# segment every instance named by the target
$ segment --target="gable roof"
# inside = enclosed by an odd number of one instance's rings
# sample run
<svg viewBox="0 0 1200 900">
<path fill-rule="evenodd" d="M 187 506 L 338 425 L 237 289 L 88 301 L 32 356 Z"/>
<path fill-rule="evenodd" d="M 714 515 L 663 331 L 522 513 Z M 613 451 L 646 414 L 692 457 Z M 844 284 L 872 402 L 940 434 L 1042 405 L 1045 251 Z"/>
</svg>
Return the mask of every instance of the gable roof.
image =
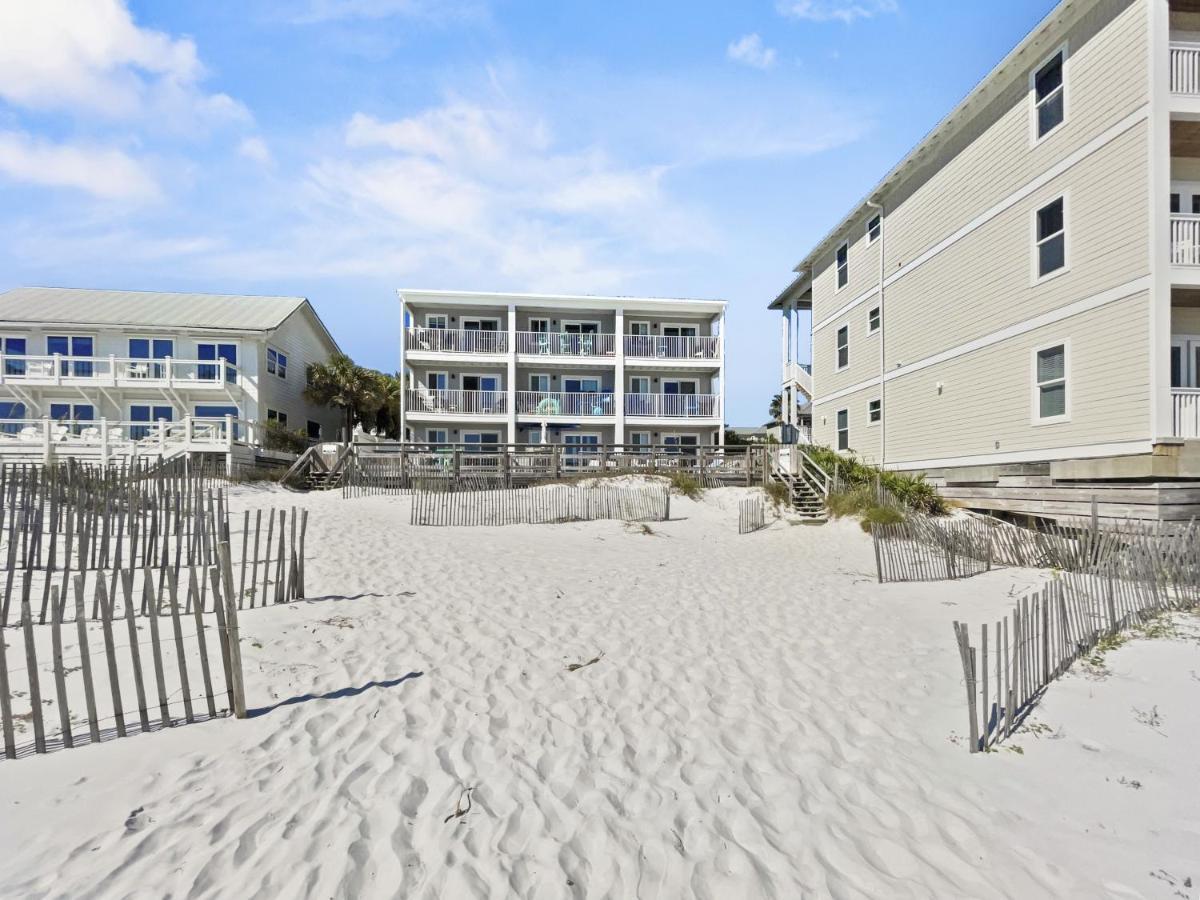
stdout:
<svg viewBox="0 0 1200 900">
<path fill-rule="evenodd" d="M 304 297 L 259 296 L 31 287 L 23 287 L 0 293 L 0 322 L 57 323 L 61 324 L 196 328 L 265 332 L 277 328 L 298 309 L 310 305 Z M 327 332 L 317 319 L 320 330 Z"/>
</svg>

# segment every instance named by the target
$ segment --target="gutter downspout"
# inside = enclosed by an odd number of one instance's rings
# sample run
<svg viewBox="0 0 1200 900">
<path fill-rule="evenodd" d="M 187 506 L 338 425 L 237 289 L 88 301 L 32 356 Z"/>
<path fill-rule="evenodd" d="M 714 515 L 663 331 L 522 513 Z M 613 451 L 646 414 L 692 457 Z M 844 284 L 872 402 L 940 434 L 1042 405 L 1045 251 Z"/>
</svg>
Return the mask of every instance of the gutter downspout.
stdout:
<svg viewBox="0 0 1200 900">
<path fill-rule="evenodd" d="M 885 284 L 885 242 L 886 230 L 885 226 L 886 212 L 883 204 L 872 199 L 868 199 L 865 204 L 879 213 L 880 222 L 878 291 L 880 315 L 880 331 L 879 354 L 880 371 L 879 382 L 880 406 L 880 454 L 879 469 L 886 470 L 887 446 L 887 438 L 886 425 L 887 421 L 885 352 L 886 340 L 886 319 L 884 291 Z"/>
</svg>

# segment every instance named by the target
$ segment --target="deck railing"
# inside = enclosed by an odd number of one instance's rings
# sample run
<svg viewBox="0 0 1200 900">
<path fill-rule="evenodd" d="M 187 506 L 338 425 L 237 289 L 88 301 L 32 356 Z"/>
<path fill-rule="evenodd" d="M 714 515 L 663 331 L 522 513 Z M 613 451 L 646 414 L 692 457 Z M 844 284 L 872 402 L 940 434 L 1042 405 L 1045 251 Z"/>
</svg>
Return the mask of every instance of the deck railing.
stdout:
<svg viewBox="0 0 1200 900">
<path fill-rule="evenodd" d="M 615 334 L 589 334 L 546 332 L 516 332 L 516 349 L 518 354 L 527 355 L 601 357 L 613 357 L 615 353 Z"/>
<path fill-rule="evenodd" d="M 611 416 L 616 414 L 614 394 L 608 393 L 568 392 L 547 392 L 519 391 L 516 398 L 516 407 L 518 414 L 551 417 L 559 416 L 578 417 Z"/>
<path fill-rule="evenodd" d="M 0 383 L 23 383 L 39 385 L 71 385 L 81 383 L 115 386 L 221 386 L 239 382 L 239 369 L 224 360 L 183 360 L 170 358 L 152 359 L 109 356 L 105 357 L 90 357 L 51 355 L 0 355 Z"/>
<path fill-rule="evenodd" d="M 719 414 L 719 396 L 711 394 L 696 394 L 692 395 L 674 394 L 627 394 L 625 398 L 625 412 L 629 417 L 675 418 L 716 418 Z"/>
<path fill-rule="evenodd" d="M 91 420 L 15 419 L 0 420 L 0 455 L 41 453 L 45 456 L 97 456 L 104 459 L 117 455 L 153 454 L 166 456 L 185 451 L 227 451 L 236 443 L 254 444 L 259 439 L 254 423 L 229 417 L 219 418 L 186 417 L 178 421 L 124 421 L 104 419 Z"/>
<path fill-rule="evenodd" d="M 1170 232 L 1171 264 L 1178 266 L 1200 266 L 1200 215 L 1172 214 Z"/>
<path fill-rule="evenodd" d="M 1200 94 L 1200 44 L 1179 42 L 1172 42 L 1170 46 L 1170 89 L 1172 93 L 1190 95 Z"/>
<path fill-rule="evenodd" d="M 645 359 L 697 359 L 714 360 L 720 358 L 720 337 L 663 336 L 647 335 L 626 335 L 624 339 L 626 357 Z"/>
<path fill-rule="evenodd" d="M 474 415 L 501 414 L 507 412 L 507 395 L 505 391 L 490 391 L 418 388 L 407 391 L 407 405 L 409 413 L 463 414 Z"/>
<path fill-rule="evenodd" d="M 1200 439 L 1200 389 L 1186 389 L 1174 388 L 1172 393 L 1174 436 L 1179 438 L 1192 439 Z"/>
<path fill-rule="evenodd" d="M 505 354 L 509 351 L 508 331 L 494 331 L 411 327 L 406 330 L 406 350 L 417 351 L 472 354 Z"/>
</svg>

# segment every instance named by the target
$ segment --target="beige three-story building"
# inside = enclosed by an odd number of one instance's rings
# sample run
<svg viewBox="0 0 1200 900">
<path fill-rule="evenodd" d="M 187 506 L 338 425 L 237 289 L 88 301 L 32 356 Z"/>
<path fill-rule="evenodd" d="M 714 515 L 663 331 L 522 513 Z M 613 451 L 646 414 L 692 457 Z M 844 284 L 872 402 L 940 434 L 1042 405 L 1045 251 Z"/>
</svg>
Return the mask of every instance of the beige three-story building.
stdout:
<svg viewBox="0 0 1200 900">
<path fill-rule="evenodd" d="M 784 348 L 796 343 L 788 333 L 811 311 L 813 439 L 892 469 L 928 472 L 951 495 L 983 508 L 1062 515 L 1076 513 L 1100 482 L 1137 485 L 1110 514 L 1194 515 L 1197 490 L 1180 480 L 1200 478 L 1200 3 L 1195 0 L 1064 0 L 799 263 L 795 280 L 771 305 L 784 313 Z"/>
</svg>

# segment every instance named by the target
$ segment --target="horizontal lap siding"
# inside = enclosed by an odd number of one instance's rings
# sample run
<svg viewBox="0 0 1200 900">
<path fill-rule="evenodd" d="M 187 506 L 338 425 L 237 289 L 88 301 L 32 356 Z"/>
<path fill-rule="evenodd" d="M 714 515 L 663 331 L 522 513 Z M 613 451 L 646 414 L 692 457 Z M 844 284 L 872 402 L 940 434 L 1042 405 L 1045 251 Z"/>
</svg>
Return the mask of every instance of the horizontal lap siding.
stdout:
<svg viewBox="0 0 1200 900">
<path fill-rule="evenodd" d="M 909 461 L 1051 449 L 1059 447 L 1149 439 L 1148 294 L 1143 293 L 888 382 L 886 400 L 888 419 L 888 464 L 899 465 Z M 1033 348 L 1070 338 L 1070 422 L 1036 427 L 1032 425 Z M 953 431 L 953 441 L 947 441 L 948 429 Z"/>
<path fill-rule="evenodd" d="M 863 294 L 876 288 L 879 280 L 879 241 L 867 242 L 865 227 L 872 214 L 861 217 L 861 221 L 854 224 L 850 233 L 849 268 L 849 280 L 847 286 L 838 291 L 836 287 L 836 246 L 815 267 L 813 283 L 813 323 L 818 323 Z"/>
<path fill-rule="evenodd" d="M 870 335 L 867 330 L 870 310 L 880 305 L 876 298 L 858 306 L 837 320 L 829 327 L 816 332 L 813 339 L 814 389 L 822 396 L 842 390 L 869 378 L 877 378 L 880 371 L 880 345 L 878 333 Z M 844 325 L 849 325 L 849 350 L 850 364 L 848 368 L 839 372 L 836 368 L 837 331 Z M 890 302 L 890 295 L 885 294 L 885 298 Z"/>
<path fill-rule="evenodd" d="M 869 401 L 880 398 L 880 389 L 877 383 L 822 406 L 814 412 L 813 429 L 814 443 L 831 447 L 837 447 L 837 411 L 844 409 L 849 412 L 849 430 L 850 448 L 858 458 L 867 463 L 875 464 L 880 460 L 882 435 L 880 425 L 869 425 Z"/>
<path fill-rule="evenodd" d="M 887 288 L 885 295 L 887 315 L 887 367 L 913 363 L 931 355 L 1127 283 L 1149 273 L 1148 231 L 1149 221 L 1146 154 L 1147 128 L 1143 123 L 1030 196 Z M 1034 285 L 1033 219 L 1037 208 L 1066 193 L 1069 272 Z M 930 328 L 930 315 L 936 315 L 937 328 Z"/>
<path fill-rule="evenodd" d="M 335 439 L 344 422 L 343 412 L 310 403 L 304 396 L 307 380 L 307 368 L 310 364 L 327 361 L 333 349 L 318 330 L 308 312 L 302 309 L 295 312 L 258 347 L 258 362 L 260 393 L 260 418 L 265 420 L 268 408 L 286 413 L 290 430 L 305 429 L 307 419 L 322 424 L 322 436 L 328 440 Z M 266 372 L 266 347 L 272 347 L 284 353 L 288 359 L 287 377 L 283 379 Z"/>
</svg>

